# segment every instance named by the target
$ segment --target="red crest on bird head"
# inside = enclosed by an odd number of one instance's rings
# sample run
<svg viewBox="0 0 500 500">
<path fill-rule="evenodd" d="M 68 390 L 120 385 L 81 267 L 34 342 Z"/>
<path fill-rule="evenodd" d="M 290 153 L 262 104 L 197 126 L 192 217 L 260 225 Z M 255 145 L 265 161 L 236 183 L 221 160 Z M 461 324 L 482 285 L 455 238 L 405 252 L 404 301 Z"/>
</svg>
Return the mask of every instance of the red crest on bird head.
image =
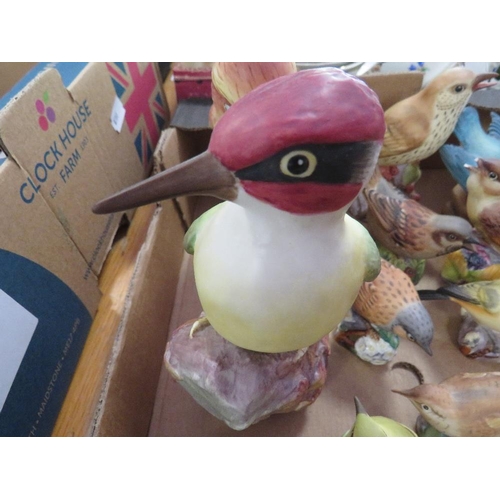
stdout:
<svg viewBox="0 0 500 500">
<path fill-rule="evenodd" d="M 223 116 L 214 129 L 208 150 L 229 169 L 235 171 L 256 163 L 292 145 L 307 143 L 328 144 L 368 141 L 383 141 L 385 130 L 384 113 L 376 93 L 361 80 L 336 68 L 321 68 L 301 71 L 280 77 L 258 87 L 235 103 Z"/>
</svg>

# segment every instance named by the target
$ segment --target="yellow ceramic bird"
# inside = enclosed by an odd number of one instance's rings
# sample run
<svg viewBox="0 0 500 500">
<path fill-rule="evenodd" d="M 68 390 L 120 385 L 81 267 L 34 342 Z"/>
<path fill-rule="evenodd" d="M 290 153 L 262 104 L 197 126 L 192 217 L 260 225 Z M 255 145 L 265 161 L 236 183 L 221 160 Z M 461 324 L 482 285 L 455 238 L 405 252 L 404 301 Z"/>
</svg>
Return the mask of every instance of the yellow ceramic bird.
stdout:
<svg viewBox="0 0 500 500">
<path fill-rule="evenodd" d="M 495 330 L 500 330 L 500 280 L 493 280 L 491 281 L 480 281 L 467 283 L 459 285 L 454 284 L 439 288 L 436 290 L 418 290 L 419 295 L 422 300 L 431 300 L 448 299 L 458 304 L 471 314 L 475 318 L 479 324 Z"/>
<path fill-rule="evenodd" d="M 355 397 L 356 418 L 353 427 L 343 435 L 346 437 L 417 437 L 416 433 L 404 425 L 390 418 L 382 416 L 369 416 L 357 397 Z"/>
<path fill-rule="evenodd" d="M 207 320 L 219 334 L 239 347 L 262 352 L 285 352 L 309 346 L 334 330 L 349 310 L 363 281 L 374 279 L 380 270 L 380 255 L 366 228 L 345 214 L 350 205 L 373 173 L 385 128 L 382 109 L 375 93 L 363 81 L 334 68 L 301 71 L 280 77 L 260 86 L 240 99 L 226 111 L 213 130 L 208 150 L 197 157 L 138 184 L 99 203 L 94 209 L 99 213 L 121 210 L 184 194 L 210 194 L 230 201 L 220 204 L 197 220 L 186 235 L 186 249 L 194 254 L 194 270 L 197 290 Z"/>
<path fill-rule="evenodd" d="M 385 111 L 385 120 L 387 128 L 382 149 L 379 158 L 378 164 L 382 166 L 404 164 L 418 162 L 430 156 L 438 150 L 452 134 L 458 119 L 472 92 L 490 85 L 486 80 L 498 77 L 497 73 L 486 73 L 477 75 L 472 71 L 463 67 L 454 67 L 440 74 L 418 93 L 395 104 Z"/>
<path fill-rule="evenodd" d="M 352 309 L 370 323 L 386 330 L 390 330 L 402 337 L 416 343 L 430 355 L 433 355 L 430 346 L 434 333 L 434 328 L 432 320 L 428 312 L 422 303 L 416 290 L 409 276 L 401 270 L 382 259 L 380 272 L 376 279 L 371 282 L 362 284 Z"/>
<path fill-rule="evenodd" d="M 438 214 L 415 200 L 408 198 L 401 193 L 395 191 L 385 179 L 379 178 L 377 182 L 370 181 L 369 185 L 363 192 L 367 203 L 366 224 L 373 238 L 381 245 L 400 257 L 419 259 L 426 259 L 435 257 L 455 251 L 475 241 L 472 237 L 473 227 L 469 222 L 459 216 Z"/>
<path fill-rule="evenodd" d="M 448 436 L 461 437 L 477 437 L 500 436 L 500 372 L 491 372 L 487 373 L 462 373 L 454 376 L 438 384 L 422 384 L 410 390 L 392 390 L 396 393 L 408 398 L 426 421 L 436 429 Z"/>
<path fill-rule="evenodd" d="M 469 219 L 489 244 L 498 252 L 500 252 L 500 159 L 492 159 L 488 160 L 479 158 L 476 161 L 478 167 L 467 165 L 470 174 L 467 180 L 467 212 Z"/>
<path fill-rule="evenodd" d="M 211 107 L 209 115 L 209 121 L 212 127 L 214 126 L 229 107 L 242 97 L 260 85 L 281 76 L 297 72 L 296 64 L 293 62 L 215 62 L 212 68 L 212 96 L 213 104 Z"/>
</svg>

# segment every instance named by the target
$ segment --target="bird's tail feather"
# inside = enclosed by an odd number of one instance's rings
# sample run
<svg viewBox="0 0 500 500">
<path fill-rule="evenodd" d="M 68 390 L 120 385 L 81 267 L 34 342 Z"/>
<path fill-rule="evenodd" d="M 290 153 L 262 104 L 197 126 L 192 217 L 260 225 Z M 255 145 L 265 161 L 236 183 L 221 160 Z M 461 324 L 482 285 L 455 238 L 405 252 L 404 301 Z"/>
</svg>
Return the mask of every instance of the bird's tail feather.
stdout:
<svg viewBox="0 0 500 500">
<path fill-rule="evenodd" d="M 491 112 L 490 114 L 491 120 L 488 130 L 488 134 L 493 137 L 500 140 L 500 116 L 499 114 L 495 112 Z"/>
</svg>

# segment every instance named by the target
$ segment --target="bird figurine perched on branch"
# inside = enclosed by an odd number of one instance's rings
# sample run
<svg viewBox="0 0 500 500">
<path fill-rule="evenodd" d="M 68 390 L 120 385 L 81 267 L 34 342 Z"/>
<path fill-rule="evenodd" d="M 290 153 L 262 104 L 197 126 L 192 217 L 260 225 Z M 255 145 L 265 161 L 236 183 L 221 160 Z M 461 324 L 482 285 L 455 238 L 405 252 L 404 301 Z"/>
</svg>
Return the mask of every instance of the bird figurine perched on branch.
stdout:
<svg viewBox="0 0 500 500">
<path fill-rule="evenodd" d="M 474 91 L 494 85 L 498 82 L 489 83 L 485 81 L 499 76 L 495 73 L 485 73 L 476 75 L 473 71 L 463 67 L 456 67 L 445 71 L 436 77 L 426 86 L 416 94 L 398 102 L 385 111 L 385 118 L 387 129 L 384 138 L 384 143 L 378 161 L 379 166 L 407 164 L 418 162 L 430 156 L 438 150 L 452 134 L 460 114 Z"/>
<path fill-rule="evenodd" d="M 396 393 L 408 398 L 417 409 L 422 417 L 434 428 L 448 436 L 461 437 L 479 437 L 500 436 L 500 372 L 491 372 L 487 373 L 460 373 L 438 384 L 421 384 L 409 390 L 392 390 Z"/>
<path fill-rule="evenodd" d="M 98 213 L 119 211 L 183 194 L 204 194 L 230 200 L 217 206 L 197 220 L 186 235 L 186 248 L 194 254 L 194 269 L 197 291 L 206 317 L 195 327 L 197 335 L 207 321 L 221 335 L 239 347 L 262 352 L 282 352 L 300 349 L 311 345 L 336 328 L 352 305 L 363 282 L 376 278 L 380 268 L 380 257 L 375 244 L 365 228 L 345 213 L 374 171 L 385 130 L 383 111 L 375 93 L 359 79 L 334 68 L 306 70 L 280 77 L 258 87 L 240 99 L 228 109 L 214 127 L 208 150 L 201 155 L 125 190 L 96 205 L 93 210 Z"/>
</svg>

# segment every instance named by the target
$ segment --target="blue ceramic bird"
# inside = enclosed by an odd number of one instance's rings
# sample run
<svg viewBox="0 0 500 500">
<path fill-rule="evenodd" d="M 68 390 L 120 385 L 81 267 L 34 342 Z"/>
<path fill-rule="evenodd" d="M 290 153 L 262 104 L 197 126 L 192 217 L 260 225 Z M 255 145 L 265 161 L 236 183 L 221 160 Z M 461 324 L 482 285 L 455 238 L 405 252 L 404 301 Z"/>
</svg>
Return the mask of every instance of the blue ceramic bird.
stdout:
<svg viewBox="0 0 500 500">
<path fill-rule="evenodd" d="M 458 120 L 454 130 L 455 135 L 464 149 L 476 157 L 489 158 L 500 158 L 500 139 L 492 135 L 488 132 L 485 132 L 481 124 L 478 110 L 471 106 L 467 106 L 462 112 Z M 498 121 L 498 115 L 492 111 L 491 116 L 496 115 Z"/>
<path fill-rule="evenodd" d="M 500 115 L 494 112 L 490 112 L 491 120 L 487 133 L 483 128 L 477 109 L 468 105 L 462 112 L 457 122 L 454 133 L 460 142 L 459 146 L 450 144 L 446 144 L 441 147 L 439 152 L 444 164 L 456 182 L 466 191 L 466 183 L 470 172 L 464 166 L 465 164 L 477 166 L 475 159 L 479 157 L 482 158 L 500 158 Z"/>
<path fill-rule="evenodd" d="M 185 194 L 209 194 L 229 201 L 204 214 L 190 229 L 185 238 L 186 249 L 194 254 L 194 270 L 197 290 L 208 322 L 222 336 L 239 347 L 262 352 L 283 352 L 308 347 L 336 328 L 352 305 L 364 280 L 374 280 L 380 269 L 380 257 L 374 242 L 364 227 L 345 213 L 373 173 L 385 131 L 384 115 L 376 94 L 360 80 L 336 68 L 299 71 L 261 85 L 240 99 L 228 109 L 214 127 L 208 150 L 197 157 L 142 182 L 98 204 L 94 209 L 98 213 L 121 210 Z"/>
</svg>

